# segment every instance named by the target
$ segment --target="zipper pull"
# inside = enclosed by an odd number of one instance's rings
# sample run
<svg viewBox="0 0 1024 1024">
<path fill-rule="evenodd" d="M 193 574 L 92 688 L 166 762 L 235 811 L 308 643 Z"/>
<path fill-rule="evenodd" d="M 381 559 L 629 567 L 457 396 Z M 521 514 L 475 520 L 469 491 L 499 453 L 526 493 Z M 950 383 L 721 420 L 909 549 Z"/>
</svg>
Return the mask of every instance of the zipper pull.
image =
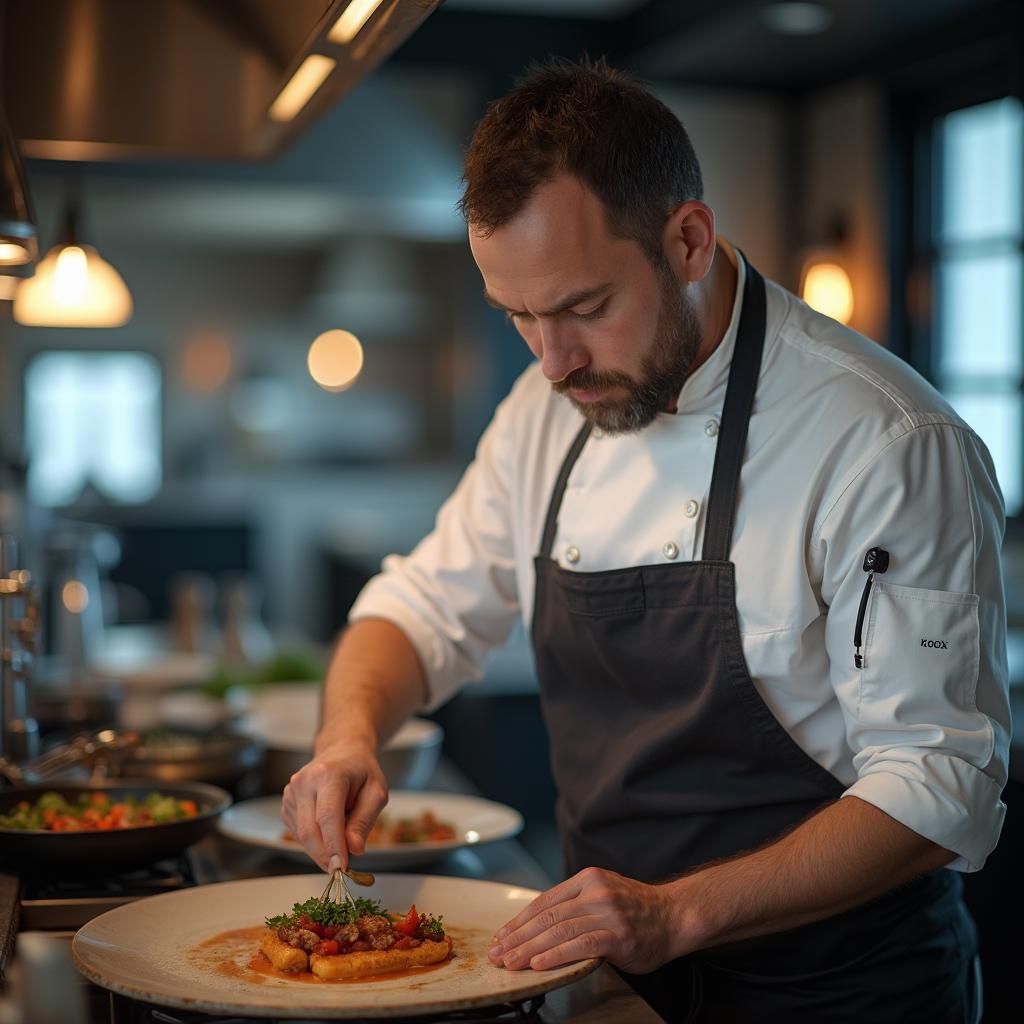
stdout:
<svg viewBox="0 0 1024 1024">
<path fill-rule="evenodd" d="M 890 555 L 887 551 L 879 547 L 873 547 L 866 552 L 862 569 L 868 574 L 862 594 L 856 620 L 854 637 L 855 655 L 855 667 L 859 669 L 863 668 L 862 645 L 862 632 L 864 619 L 869 596 L 875 573 L 885 573 L 889 566 Z"/>
</svg>

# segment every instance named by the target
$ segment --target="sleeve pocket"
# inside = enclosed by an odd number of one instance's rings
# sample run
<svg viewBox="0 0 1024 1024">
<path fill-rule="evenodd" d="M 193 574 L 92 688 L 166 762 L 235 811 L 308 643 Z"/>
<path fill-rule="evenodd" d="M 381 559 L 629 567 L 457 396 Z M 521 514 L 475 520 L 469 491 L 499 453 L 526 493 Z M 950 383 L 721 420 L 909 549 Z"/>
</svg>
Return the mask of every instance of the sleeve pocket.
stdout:
<svg viewBox="0 0 1024 1024">
<path fill-rule="evenodd" d="M 934 707 L 935 697 L 941 694 L 954 705 L 965 710 L 976 710 L 976 694 L 979 669 L 979 595 L 905 587 L 881 581 L 876 577 L 872 591 L 865 638 L 860 695 L 861 703 L 883 700 L 895 703 L 893 710 L 901 720 L 913 719 L 914 704 L 921 712 Z"/>
</svg>

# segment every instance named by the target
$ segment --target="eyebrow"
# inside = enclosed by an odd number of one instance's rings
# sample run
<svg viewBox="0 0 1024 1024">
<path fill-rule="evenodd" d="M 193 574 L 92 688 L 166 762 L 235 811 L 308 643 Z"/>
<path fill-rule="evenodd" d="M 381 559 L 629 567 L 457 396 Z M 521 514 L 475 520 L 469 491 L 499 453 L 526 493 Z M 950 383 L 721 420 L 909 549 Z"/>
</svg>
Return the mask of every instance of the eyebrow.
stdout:
<svg viewBox="0 0 1024 1024">
<path fill-rule="evenodd" d="M 539 311 L 538 316 L 554 316 L 567 311 L 582 303 L 595 298 L 612 288 L 611 283 L 606 283 L 595 287 L 583 289 L 566 296 L 551 308 Z M 491 306 L 510 314 L 522 314 L 522 311 L 514 310 L 506 306 L 495 299 L 489 294 L 485 287 L 483 293 L 484 300 Z"/>
</svg>

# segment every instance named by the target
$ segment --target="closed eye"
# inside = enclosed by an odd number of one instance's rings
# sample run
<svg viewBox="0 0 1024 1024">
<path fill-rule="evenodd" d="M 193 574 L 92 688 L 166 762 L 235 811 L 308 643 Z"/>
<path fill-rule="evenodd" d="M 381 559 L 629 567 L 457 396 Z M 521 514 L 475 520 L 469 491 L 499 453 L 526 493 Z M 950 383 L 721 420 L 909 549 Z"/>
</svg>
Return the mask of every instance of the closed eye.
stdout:
<svg viewBox="0 0 1024 1024">
<path fill-rule="evenodd" d="M 593 321 L 601 318 L 604 314 L 608 301 L 607 299 L 592 310 L 584 313 L 573 313 L 574 318 L 585 321 Z"/>
</svg>

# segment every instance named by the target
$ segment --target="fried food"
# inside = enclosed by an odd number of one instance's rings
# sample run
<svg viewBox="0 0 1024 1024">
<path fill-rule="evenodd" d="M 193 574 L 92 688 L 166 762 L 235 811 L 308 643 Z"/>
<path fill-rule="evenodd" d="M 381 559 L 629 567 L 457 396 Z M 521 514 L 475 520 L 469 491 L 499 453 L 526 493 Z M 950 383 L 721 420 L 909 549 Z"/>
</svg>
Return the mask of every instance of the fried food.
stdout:
<svg viewBox="0 0 1024 1024">
<path fill-rule="evenodd" d="M 419 914 L 413 905 L 405 915 L 387 913 L 378 901 L 359 899 L 338 903 L 311 898 L 302 904 L 295 904 L 291 913 L 267 919 L 267 929 L 261 940 L 260 951 L 275 968 L 292 973 L 310 970 L 322 980 L 340 980 L 373 976 L 442 962 L 451 954 L 452 942 L 445 934 L 441 918 Z"/>
<path fill-rule="evenodd" d="M 336 955 L 321 955 L 314 952 L 310 957 L 310 968 L 314 974 L 326 980 L 350 979 L 388 973 L 412 967 L 438 963 L 447 958 L 451 950 L 451 939 L 446 936 L 442 941 L 424 940 L 415 948 L 343 953 Z"/>
</svg>

